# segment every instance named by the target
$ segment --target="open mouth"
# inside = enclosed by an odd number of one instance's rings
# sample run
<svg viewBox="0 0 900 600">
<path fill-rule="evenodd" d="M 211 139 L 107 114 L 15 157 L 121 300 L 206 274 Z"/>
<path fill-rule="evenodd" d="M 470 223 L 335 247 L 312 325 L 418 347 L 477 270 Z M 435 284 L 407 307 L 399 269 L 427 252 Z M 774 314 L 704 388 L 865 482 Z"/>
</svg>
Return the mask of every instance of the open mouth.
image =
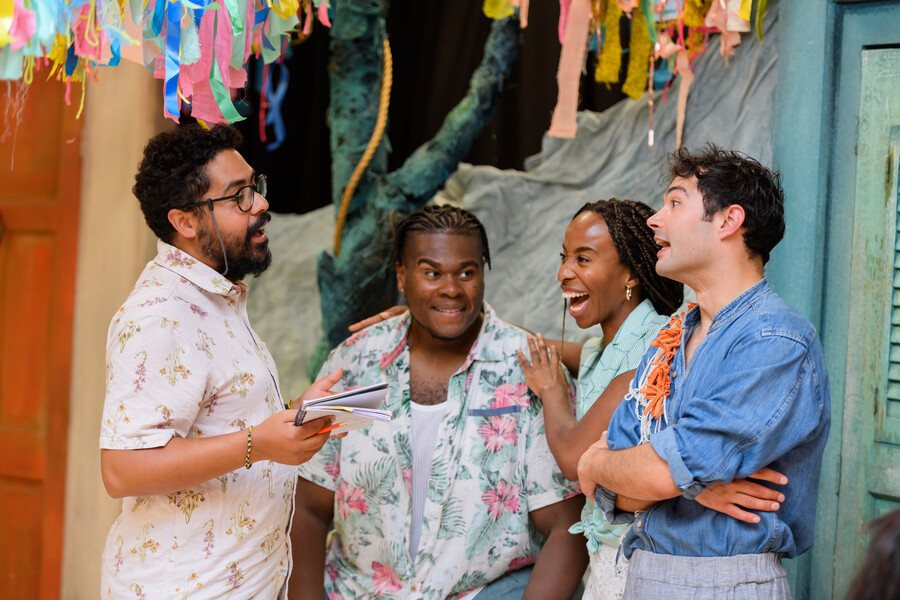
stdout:
<svg viewBox="0 0 900 600">
<path fill-rule="evenodd" d="M 264 231 L 264 228 L 271 219 L 271 215 L 267 212 L 261 215 L 254 223 L 250 230 L 250 240 L 257 242 L 261 242 L 266 241 L 267 237 Z"/>
<path fill-rule="evenodd" d="M 654 240 L 659 247 L 658 252 L 657 250 L 657 255 L 659 255 L 666 249 L 670 247 L 670 244 L 666 241 L 658 238 L 654 238 Z"/>
<path fill-rule="evenodd" d="M 456 316 L 460 315 L 465 311 L 464 307 L 434 307 L 435 311 L 445 316 Z"/>
<path fill-rule="evenodd" d="M 576 317 L 583 313 L 587 308 L 590 295 L 586 292 L 564 291 L 562 296 L 569 301 L 568 310 L 571 316 Z"/>
</svg>

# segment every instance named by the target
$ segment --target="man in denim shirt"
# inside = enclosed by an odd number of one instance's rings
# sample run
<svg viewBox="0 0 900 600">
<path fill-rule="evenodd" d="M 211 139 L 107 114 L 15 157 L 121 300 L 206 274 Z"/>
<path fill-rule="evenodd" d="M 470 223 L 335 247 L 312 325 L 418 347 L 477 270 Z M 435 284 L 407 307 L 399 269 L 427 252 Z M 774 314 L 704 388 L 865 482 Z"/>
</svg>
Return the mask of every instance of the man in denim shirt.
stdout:
<svg viewBox="0 0 900 600">
<path fill-rule="evenodd" d="M 621 543 L 624 556 L 631 559 L 624 598 L 711 598 L 729 589 L 739 598 L 791 598 L 780 557 L 794 557 L 812 546 L 819 472 L 830 421 L 828 381 L 820 342 L 812 325 L 774 293 L 763 276 L 763 267 L 784 232 L 783 197 L 779 176 L 750 158 L 711 145 L 695 156 L 682 149 L 673 154 L 670 166 L 671 181 L 661 210 L 648 220 L 659 246 L 657 272 L 693 288 L 699 304 L 670 322 L 639 364 L 628 395 L 613 416 L 607 435 L 585 453 L 577 466 L 584 493 L 594 495 L 612 523 L 634 522 Z M 749 523 L 706 508 L 693 500 L 704 489 L 751 475 L 765 466 L 782 473 L 784 500 L 776 511 L 758 513 Z"/>
</svg>

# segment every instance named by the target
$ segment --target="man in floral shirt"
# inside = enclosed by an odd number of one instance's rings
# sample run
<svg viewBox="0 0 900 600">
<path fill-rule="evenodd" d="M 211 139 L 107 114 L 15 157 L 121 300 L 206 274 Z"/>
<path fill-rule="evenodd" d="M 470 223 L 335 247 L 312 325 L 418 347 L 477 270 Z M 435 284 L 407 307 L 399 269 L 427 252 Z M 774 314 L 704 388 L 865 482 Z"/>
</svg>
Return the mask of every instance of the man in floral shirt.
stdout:
<svg viewBox="0 0 900 600">
<path fill-rule="evenodd" d="M 468 597 L 498 598 L 501 593 L 491 583 L 519 589 L 501 597 L 530 598 L 570 598 L 588 562 L 583 544 L 567 528 L 578 520 L 583 498 L 575 494 L 558 469 L 546 443 L 540 400 L 529 392 L 515 350 L 526 348 L 526 332 L 501 321 L 484 301 L 483 267 L 490 259 L 483 225 L 469 212 L 446 206 L 418 210 L 399 225 L 394 237 L 399 291 L 407 296 L 410 311 L 370 327 L 347 340 L 332 352 L 323 371 L 343 367 L 345 388 L 387 381 L 390 386 L 382 407 L 391 411 L 394 418 L 329 442 L 316 458 L 301 467 L 293 531 L 296 569 L 291 581 L 291 597 L 323 599 L 323 586 L 329 600 L 368 597 L 441 599 Z M 326 530 L 333 519 L 335 532 L 326 553 Z M 503 576 L 534 563 L 533 574 L 522 570 L 508 579 Z"/>
<path fill-rule="evenodd" d="M 315 433 L 327 423 L 321 419 L 299 428 L 293 425 L 293 411 L 284 410 L 274 361 L 249 324 L 246 308 L 247 286 L 241 279 L 264 271 L 271 259 L 263 227 L 268 221 L 265 183 L 234 149 L 241 143 L 239 133 L 225 126 L 206 131 L 191 125 L 157 136 L 147 145 L 134 188 L 149 226 L 159 238 L 157 257 L 146 266 L 131 294 L 110 323 L 107 351 L 107 388 L 101 430 L 101 470 L 108 494 L 123 499 L 122 511 L 109 533 L 102 559 L 102 598 L 217 598 L 234 591 L 233 597 L 283 598 L 291 557 L 287 530 L 293 501 L 297 464 L 308 460 L 329 437 Z M 307 393 L 319 397 L 341 377 L 338 372 L 315 383 Z"/>
</svg>

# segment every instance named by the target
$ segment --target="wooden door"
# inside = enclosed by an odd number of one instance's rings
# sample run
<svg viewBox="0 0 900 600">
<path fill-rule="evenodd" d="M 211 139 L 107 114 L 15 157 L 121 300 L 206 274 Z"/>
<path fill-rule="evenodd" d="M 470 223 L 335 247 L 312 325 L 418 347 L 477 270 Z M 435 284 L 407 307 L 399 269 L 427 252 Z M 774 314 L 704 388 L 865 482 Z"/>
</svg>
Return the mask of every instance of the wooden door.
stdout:
<svg viewBox="0 0 900 600">
<path fill-rule="evenodd" d="M 862 49 L 860 68 L 854 215 L 851 266 L 849 320 L 844 395 L 843 421 L 832 424 L 842 430 L 842 437 L 834 571 L 834 598 L 843 598 L 865 554 L 868 539 L 863 524 L 888 511 L 900 508 L 900 203 L 897 198 L 900 187 L 900 48 Z"/>
<path fill-rule="evenodd" d="M 0 107 L 14 109 L 0 114 L 0 136 L 7 136 L 0 145 L 0 342 L 0 516 L 0 596 L 6 599 L 59 598 L 60 589 L 73 311 L 80 191 L 81 122 L 75 119 L 77 106 L 66 107 L 63 85 L 55 81 L 45 82 L 46 69 L 37 73 L 22 102 L 17 83 L 0 82 Z M 15 107 L 23 106 L 20 123 L 15 123 Z M 80 91 L 74 84 L 72 98 L 76 99 Z"/>
</svg>

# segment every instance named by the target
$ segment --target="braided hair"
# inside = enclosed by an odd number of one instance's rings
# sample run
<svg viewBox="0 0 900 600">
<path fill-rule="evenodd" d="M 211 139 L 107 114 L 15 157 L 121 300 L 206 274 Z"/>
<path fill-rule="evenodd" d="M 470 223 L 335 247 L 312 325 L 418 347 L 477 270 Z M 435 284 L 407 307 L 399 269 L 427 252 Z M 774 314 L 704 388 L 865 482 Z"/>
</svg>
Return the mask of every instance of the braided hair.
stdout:
<svg viewBox="0 0 900 600">
<path fill-rule="evenodd" d="M 656 268 L 658 246 L 653 238 L 654 234 L 647 224 L 647 219 L 654 214 L 653 210 L 644 203 L 627 200 L 614 199 L 585 203 L 574 216 L 587 212 L 596 213 L 605 220 L 614 246 L 622 262 L 639 281 L 643 296 L 649 298 L 658 314 L 670 315 L 683 303 L 683 285 L 670 279 L 657 275 Z"/>
<path fill-rule="evenodd" d="M 434 233 L 441 232 L 479 235 L 482 246 L 482 256 L 489 269 L 491 265 L 487 236 L 484 227 L 474 214 L 464 209 L 450 205 L 428 205 L 413 212 L 404 219 L 395 227 L 393 241 L 395 262 L 400 264 L 408 234 L 421 232 L 428 233 Z"/>
</svg>

